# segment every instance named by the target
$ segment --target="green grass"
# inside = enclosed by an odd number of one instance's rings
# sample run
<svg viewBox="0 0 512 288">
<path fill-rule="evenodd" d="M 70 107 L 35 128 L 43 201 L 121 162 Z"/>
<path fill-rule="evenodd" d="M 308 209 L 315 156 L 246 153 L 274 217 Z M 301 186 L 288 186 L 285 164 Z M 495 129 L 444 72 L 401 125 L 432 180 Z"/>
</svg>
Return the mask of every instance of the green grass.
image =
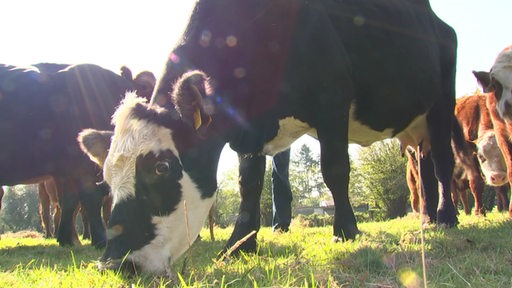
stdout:
<svg viewBox="0 0 512 288">
<path fill-rule="evenodd" d="M 245 255 L 220 262 L 216 260 L 217 252 L 221 250 L 231 232 L 232 228 L 215 230 L 216 241 L 211 241 L 207 230 L 201 231 L 202 241 L 198 241 L 173 267 L 175 276 L 171 279 L 147 275 L 125 276 L 114 271 L 100 272 L 96 269 L 96 262 L 102 252 L 93 248 L 85 240 L 83 246 L 70 249 L 59 247 L 55 240 L 49 240 L 39 237 L 31 238 L 24 234 L 3 234 L 0 243 L 0 287 L 164 287 L 168 286 L 195 287 L 422 287 L 423 281 L 419 220 L 417 215 L 410 215 L 404 218 L 385 222 L 362 223 L 358 226 L 363 233 L 356 240 L 345 243 L 331 243 L 332 227 L 306 228 L 297 223 L 292 224 L 291 233 L 273 234 L 269 228 L 262 228 L 258 236 L 260 247 L 258 253 Z M 512 287 L 512 223 L 506 214 L 492 212 L 485 217 L 459 216 L 460 223 L 457 229 L 446 229 L 430 226 L 425 229 L 425 244 L 428 287 Z"/>
</svg>

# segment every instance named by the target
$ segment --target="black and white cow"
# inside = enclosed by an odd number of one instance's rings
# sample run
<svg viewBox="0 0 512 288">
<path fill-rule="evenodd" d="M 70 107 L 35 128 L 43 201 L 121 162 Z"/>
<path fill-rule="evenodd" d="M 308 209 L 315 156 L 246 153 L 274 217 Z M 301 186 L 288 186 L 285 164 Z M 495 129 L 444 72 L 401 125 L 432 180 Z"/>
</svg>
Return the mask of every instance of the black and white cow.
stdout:
<svg viewBox="0 0 512 288">
<path fill-rule="evenodd" d="M 109 226 L 107 248 L 102 258 L 107 267 L 118 267 L 124 258 L 126 266 L 153 273 L 169 272 L 169 264 L 186 251 L 197 236 L 213 202 L 217 186 L 216 172 L 221 150 L 226 143 L 247 159 L 240 168 L 242 201 L 237 222 L 227 248 L 260 226 L 259 206 L 264 167 L 260 162 L 262 154 L 272 155 L 287 148 L 294 140 L 304 134 L 314 135 L 320 141 L 322 175 L 334 198 L 336 208 L 333 232 L 336 239 L 354 239 L 359 232 L 348 197 L 349 165 L 348 142 L 366 145 L 386 138 L 397 137 L 403 146 L 420 144 L 433 157 L 422 159 L 427 165 L 421 169 L 424 183 L 429 183 L 427 210 L 431 220 L 452 226 L 457 224 L 457 216 L 449 194 L 453 165 L 453 155 L 450 144 L 455 99 L 454 86 L 456 55 L 456 37 L 454 31 L 433 13 L 427 1 L 396 0 L 353 1 L 225 0 L 220 1 L 198 0 L 181 42 L 170 54 L 165 71 L 149 104 L 129 94 L 114 115 L 115 130 L 106 160 L 91 154 L 91 158 L 104 163 L 104 177 L 112 188 L 114 204 Z M 252 236 L 239 247 L 244 250 L 256 250 L 256 236 Z M 433 168 L 443 188 L 439 196 Z"/>
</svg>

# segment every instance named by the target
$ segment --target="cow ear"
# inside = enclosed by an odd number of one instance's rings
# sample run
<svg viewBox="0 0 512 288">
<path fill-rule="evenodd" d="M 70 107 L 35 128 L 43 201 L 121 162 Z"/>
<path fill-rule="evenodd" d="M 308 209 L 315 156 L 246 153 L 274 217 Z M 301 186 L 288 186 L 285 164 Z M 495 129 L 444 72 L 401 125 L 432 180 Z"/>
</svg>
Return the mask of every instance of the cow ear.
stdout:
<svg viewBox="0 0 512 288">
<path fill-rule="evenodd" d="M 130 81 L 134 80 L 133 79 L 132 73 L 130 69 L 126 66 L 123 65 L 120 69 L 121 71 L 121 76 L 126 79 Z"/>
<path fill-rule="evenodd" d="M 196 130 L 207 128 L 210 124 L 212 120 L 211 116 L 212 112 L 211 106 L 211 102 L 208 96 L 212 94 L 211 87 L 209 80 L 205 73 L 198 71 L 193 71 L 184 74 L 176 83 L 174 86 L 172 97 L 172 101 L 182 120 L 191 126 Z"/>
<path fill-rule="evenodd" d="M 477 81 L 482 88 L 485 93 L 492 92 L 493 92 L 493 89 L 491 83 L 490 76 L 489 72 L 483 71 L 473 71 L 474 76 L 476 77 Z"/>
<path fill-rule="evenodd" d="M 105 160 L 107 156 L 110 145 L 113 132 L 111 131 L 103 131 L 91 129 L 85 129 L 80 132 L 77 139 L 83 152 L 87 154 L 92 161 L 96 163 L 101 167 L 103 167 Z"/>
</svg>

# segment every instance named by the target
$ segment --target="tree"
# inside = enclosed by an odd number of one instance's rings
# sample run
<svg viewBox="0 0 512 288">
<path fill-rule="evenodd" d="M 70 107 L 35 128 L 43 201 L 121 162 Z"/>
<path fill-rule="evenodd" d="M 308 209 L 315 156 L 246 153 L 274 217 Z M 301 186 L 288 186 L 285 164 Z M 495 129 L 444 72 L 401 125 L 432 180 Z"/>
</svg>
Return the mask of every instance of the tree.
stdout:
<svg viewBox="0 0 512 288">
<path fill-rule="evenodd" d="M 232 169 L 227 170 L 221 178 L 218 187 L 217 193 L 217 197 L 215 202 L 214 215 L 214 220 L 217 225 L 224 227 L 234 223 L 238 214 L 240 203 L 240 198 L 238 186 L 238 174 L 237 165 Z"/>
<path fill-rule="evenodd" d="M 239 211 L 240 201 L 241 201 L 238 180 L 238 165 L 232 168 L 234 169 L 227 170 L 221 178 L 218 189 L 217 198 L 215 204 L 214 215 L 215 223 L 223 227 L 234 224 Z M 260 203 L 260 208 L 261 222 L 262 226 L 271 226 L 272 224 L 273 209 L 272 198 L 272 184 L 271 180 L 272 170 L 271 162 L 267 161 Z"/>
<path fill-rule="evenodd" d="M 33 230 L 42 231 L 38 205 L 39 201 L 37 187 L 36 185 L 17 185 L 19 186 L 8 187 L 5 192 L 6 192 L 3 198 L 2 210 L 0 212 L 0 224 L 3 229 L 15 232 L 23 230 Z"/>
<path fill-rule="evenodd" d="M 297 203 L 301 206 L 318 206 L 321 199 L 326 196 L 324 191 L 328 191 L 327 187 L 325 186 L 321 172 L 319 155 L 314 155 L 312 151 L 308 145 L 304 144 L 300 148 L 298 152 L 291 156 L 290 175 L 290 182 L 294 198 L 294 203 Z"/>
<path fill-rule="evenodd" d="M 376 217 L 382 219 L 392 218 L 405 215 L 408 202 L 409 191 L 407 185 L 405 176 L 406 158 L 401 156 L 398 141 L 396 140 L 384 140 L 386 141 L 377 142 L 369 147 L 362 148 L 359 153 L 359 158 L 352 167 L 351 182 L 353 205 L 363 199 L 373 207 L 377 211 Z"/>
</svg>

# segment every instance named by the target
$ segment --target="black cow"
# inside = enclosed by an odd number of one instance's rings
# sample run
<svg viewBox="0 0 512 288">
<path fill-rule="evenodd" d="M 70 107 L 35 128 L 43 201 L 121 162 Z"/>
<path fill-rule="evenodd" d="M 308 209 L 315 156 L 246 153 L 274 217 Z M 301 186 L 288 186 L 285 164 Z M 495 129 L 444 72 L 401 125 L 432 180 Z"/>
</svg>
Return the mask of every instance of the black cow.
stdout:
<svg viewBox="0 0 512 288">
<path fill-rule="evenodd" d="M 354 1 L 226 0 L 218 1 L 198 0 L 179 46 L 173 49 L 150 104 L 129 94 L 114 116 L 115 131 L 106 159 L 90 155 L 97 162 L 104 162 L 104 177 L 111 186 L 114 198 L 107 248 L 101 260 L 116 268 L 124 258 L 126 266 L 154 273 L 168 273 L 169 264 L 183 253 L 197 237 L 215 197 L 217 165 L 225 142 L 245 158 L 240 168 L 242 201 L 237 222 L 227 248 L 260 226 L 259 205 L 264 168 L 260 155 L 281 152 L 303 134 L 315 135 L 320 142 L 322 175 L 333 195 L 336 207 L 333 233 L 336 239 L 354 239 L 359 230 L 348 197 L 349 165 L 348 142 L 366 145 L 385 138 L 397 137 L 403 146 L 420 144 L 433 157 L 423 159 L 422 176 L 432 195 L 426 205 L 431 220 L 452 226 L 457 224 L 456 212 L 450 197 L 450 184 L 453 167 L 453 155 L 450 145 L 455 100 L 454 89 L 456 54 L 456 37 L 454 31 L 433 13 L 427 1 L 397 0 Z M 238 248 L 246 250 L 256 250 L 255 234 Z M 437 178 L 442 184 L 441 198 L 437 207 Z"/>
<path fill-rule="evenodd" d="M 92 243 L 99 248 L 106 244 L 105 228 L 100 213 L 103 194 L 99 192 L 96 183 L 102 179 L 100 171 L 81 151 L 75 137 L 79 131 L 87 127 L 95 127 L 99 129 L 110 129 L 110 117 L 126 91 L 133 89 L 132 82 L 110 71 L 92 64 L 68 65 L 49 63 L 41 63 L 27 68 L 23 68 L 6 65 L 0 65 L 0 185 L 13 185 L 40 182 L 50 176 L 55 179 L 62 210 L 62 215 L 57 237 L 59 244 L 70 245 L 77 241 L 73 235 L 73 213 L 80 200 L 87 211 L 91 228 Z"/>
</svg>

